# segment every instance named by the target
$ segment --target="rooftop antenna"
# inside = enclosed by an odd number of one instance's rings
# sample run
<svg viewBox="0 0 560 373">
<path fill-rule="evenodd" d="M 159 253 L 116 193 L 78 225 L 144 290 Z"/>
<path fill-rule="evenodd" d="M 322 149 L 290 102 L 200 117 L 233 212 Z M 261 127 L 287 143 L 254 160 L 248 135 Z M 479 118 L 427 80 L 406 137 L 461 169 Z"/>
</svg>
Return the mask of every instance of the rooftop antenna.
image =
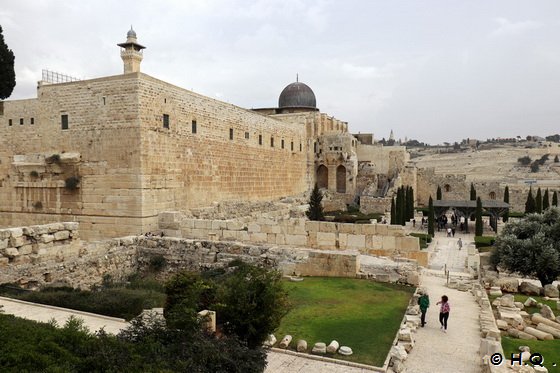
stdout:
<svg viewBox="0 0 560 373">
<path fill-rule="evenodd" d="M 299 82 L 299 75 L 300 74 L 296 73 L 296 82 Z"/>
</svg>

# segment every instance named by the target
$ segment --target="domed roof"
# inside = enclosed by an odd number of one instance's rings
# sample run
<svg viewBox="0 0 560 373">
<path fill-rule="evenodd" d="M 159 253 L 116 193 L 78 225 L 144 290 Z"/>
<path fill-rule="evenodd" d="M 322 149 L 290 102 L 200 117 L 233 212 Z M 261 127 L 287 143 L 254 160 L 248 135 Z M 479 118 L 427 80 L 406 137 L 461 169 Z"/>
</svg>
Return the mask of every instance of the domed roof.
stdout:
<svg viewBox="0 0 560 373">
<path fill-rule="evenodd" d="M 131 25 L 131 29 L 127 32 L 127 38 L 137 38 L 136 32 L 133 29 Z"/>
<path fill-rule="evenodd" d="M 316 99 L 314 93 L 310 87 L 303 83 L 299 82 L 294 82 L 285 87 L 281 93 L 279 97 L 279 108 L 297 107 L 312 108 L 316 108 Z"/>
</svg>

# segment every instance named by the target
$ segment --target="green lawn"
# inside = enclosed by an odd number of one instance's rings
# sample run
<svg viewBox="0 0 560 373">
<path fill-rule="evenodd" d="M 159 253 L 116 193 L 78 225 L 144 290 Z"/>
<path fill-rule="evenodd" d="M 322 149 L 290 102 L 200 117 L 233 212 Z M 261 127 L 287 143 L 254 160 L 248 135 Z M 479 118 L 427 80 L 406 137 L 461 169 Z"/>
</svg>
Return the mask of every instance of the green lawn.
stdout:
<svg viewBox="0 0 560 373">
<path fill-rule="evenodd" d="M 540 353 L 544 359 L 543 365 L 547 368 L 550 373 L 560 372 L 560 340 L 544 341 L 537 341 L 521 340 L 508 337 L 502 337 L 502 344 L 504 352 L 506 358 L 510 359 L 512 353 L 519 353 L 518 347 L 522 345 L 531 347 L 530 348 L 531 353 Z M 555 368 L 552 364 L 556 363 Z"/>
<path fill-rule="evenodd" d="M 275 334 L 279 340 L 288 333 L 293 336 L 292 348 L 295 349 L 295 343 L 300 339 L 306 339 L 309 351 L 316 342 L 324 342 L 328 345 L 332 339 L 353 349 L 354 355 L 347 357 L 337 354 L 336 358 L 378 366 L 382 366 L 398 330 L 411 296 L 415 289 L 411 287 L 373 282 L 365 280 L 338 278 L 306 278 L 301 282 L 286 282 L 293 308 L 283 319 L 281 325 Z"/>
</svg>

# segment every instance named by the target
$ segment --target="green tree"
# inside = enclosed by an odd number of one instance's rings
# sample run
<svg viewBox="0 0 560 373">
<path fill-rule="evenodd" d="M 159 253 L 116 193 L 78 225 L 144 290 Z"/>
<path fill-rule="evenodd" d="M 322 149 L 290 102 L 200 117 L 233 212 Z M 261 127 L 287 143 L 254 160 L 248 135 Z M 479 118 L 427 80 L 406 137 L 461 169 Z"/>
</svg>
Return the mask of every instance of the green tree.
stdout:
<svg viewBox="0 0 560 373">
<path fill-rule="evenodd" d="M 0 25 L 0 100 L 4 100 L 10 96 L 16 84 L 14 65 L 15 58 L 13 52 L 8 47 L 4 40 L 3 31 Z"/>
<path fill-rule="evenodd" d="M 475 236 L 481 236 L 483 235 L 483 231 L 482 210 L 482 203 L 480 197 L 478 197 L 476 206 L 475 215 L 476 222 L 475 225 Z"/>
<path fill-rule="evenodd" d="M 471 184 L 470 189 L 470 200 L 475 201 L 477 198 L 477 194 L 474 186 L 472 182 Z"/>
<path fill-rule="evenodd" d="M 504 192 L 504 202 L 509 204 L 509 187 L 506 185 Z M 507 222 L 509 218 L 509 210 L 508 210 L 504 213 L 503 218 L 503 222 Z"/>
<path fill-rule="evenodd" d="M 413 219 L 414 217 L 414 191 L 411 185 L 408 187 L 407 202 L 407 207 L 408 213 L 407 220 Z"/>
<path fill-rule="evenodd" d="M 558 207 L 558 198 L 557 191 L 554 191 L 552 198 L 552 206 Z"/>
<path fill-rule="evenodd" d="M 401 186 L 400 203 L 400 218 L 401 216 L 400 224 L 404 226 L 406 223 L 406 190 L 404 186 Z"/>
<path fill-rule="evenodd" d="M 436 200 L 442 200 L 442 194 L 441 187 L 438 185 L 436 193 Z"/>
<path fill-rule="evenodd" d="M 544 211 L 550 207 L 549 196 L 549 191 L 547 187 L 543 195 L 542 203 L 542 207 L 543 211 Z"/>
<path fill-rule="evenodd" d="M 538 213 L 542 213 L 543 209 L 543 204 L 542 195 L 540 187 L 539 186 L 535 199 L 535 212 Z"/>
<path fill-rule="evenodd" d="M 550 208 L 542 214 L 532 214 L 527 216 L 520 221 L 507 224 L 496 240 L 496 248 L 491 258 L 493 264 L 513 273 L 518 273 L 524 276 L 534 276 L 538 278 L 543 286 L 556 280 L 560 274 L 560 210 L 556 208 Z"/>
<path fill-rule="evenodd" d="M 396 211 L 395 200 L 394 196 L 391 200 L 391 209 L 390 224 L 392 225 L 396 225 Z"/>
<path fill-rule="evenodd" d="M 228 276 L 220 288 L 219 301 L 215 306 L 218 319 L 224 331 L 237 336 L 251 348 L 256 348 L 262 345 L 269 334 L 273 333 L 289 310 L 288 295 L 283 286 L 281 273 L 252 265 L 242 263 L 235 270 L 232 275 Z"/>
<path fill-rule="evenodd" d="M 434 234 L 434 228 L 435 212 L 433 204 L 433 200 L 431 196 L 429 197 L 428 220 L 428 234 L 432 236 L 433 238 Z"/>
<path fill-rule="evenodd" d="M 525 205 L 525 212 L 526 214 L 535 213 L 536 211 L 536 206 L 535 199 L 532 194 L 532 189 L 530 186 L 530 188 Z"/>
<path fill-rule="evenodd" d="M 322 199 L 323 197 L 316 182 L 312 192 L 309 201 L 309 207 L 306 213 L 309 220 L 316 221 L 320 221 L 324 220 L 324 216 L 322 204 Z"/>
</svg>

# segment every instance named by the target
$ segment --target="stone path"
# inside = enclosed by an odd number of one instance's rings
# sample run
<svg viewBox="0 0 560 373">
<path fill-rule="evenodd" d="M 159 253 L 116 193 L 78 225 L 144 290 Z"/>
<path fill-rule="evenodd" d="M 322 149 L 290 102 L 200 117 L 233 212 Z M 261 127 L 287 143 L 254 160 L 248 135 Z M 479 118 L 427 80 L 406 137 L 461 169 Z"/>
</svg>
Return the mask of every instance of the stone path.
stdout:
<svg viewBox="0 0 560 373">
<path fill-rule="evenodd" d="M 270 351 L 267 358 L 268 364 L 265 370 L 265 373 L 372 373 L 373 371 L 360 368 L 347 366 L 329 362 L 320 361 L 294 355 L 282 353 L 280 352 Z"/>
<path fill-rule="evenodd" d="M 435 242 L 429 268 L 424 270 L 421 277 L 421 285 L 427 289 L 431 304 L 426 317 L 427 323 L 424 328 L 418 328 L 415 345 L 404 364 L 407 373 L 445 372 L 464 373 L 478 373 L 482 371 L 481 360 L 479 356 L 480 330 L 478 318 L 479 312 L 479 307 L 471 293 L 447 288 L 442 268 L 446 265 L 452 276 L 468 276 L 464 268 L 467 255 L 467 243 L 472 240 L 472 236 L 462 235 L 457 235 L 453 238 L 448 238 L 443 234 L 436 233 Z M 439 318 L 439 307 L 435 304 L 444 294 L 448 296 L 451 307 L 447 334 L 440 330 Z M 459 251 L 457 241 L 460 236 L 463 241 L 463 248 Z"/>
<path fill-rule="evenodd" d="M 53 319 L 62 327 L 71 316 L 79 317 L 84 321 L 84 325 L 92 332 L 99 330 L 103 327 L 106 332 L 116 334 L 123 329 L 129 324 L 123 319 L 115 318 L 57 307 L 33 303 L 1 297 L 0 298 L 0 304 L 4 313 L 8 314 L 12 314 L 18 317 L 41 322 L 48 322 Z"/>
</svg>

